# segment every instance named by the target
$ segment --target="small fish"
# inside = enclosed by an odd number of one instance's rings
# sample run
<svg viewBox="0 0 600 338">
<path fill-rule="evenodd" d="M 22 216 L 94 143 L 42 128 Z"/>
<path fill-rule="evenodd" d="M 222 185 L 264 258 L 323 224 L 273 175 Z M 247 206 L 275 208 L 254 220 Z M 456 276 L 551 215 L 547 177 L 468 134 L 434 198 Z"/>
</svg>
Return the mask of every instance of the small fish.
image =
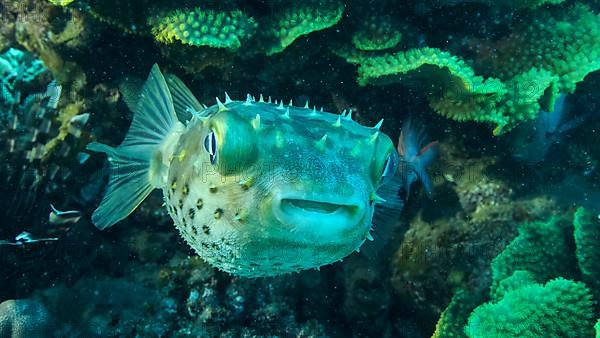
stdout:
<svg viewBox="0 0 600 338">
<path fill-rule="evenodd" d="M 225 100 L 208 107 L 201 105 L 187 87 L 175 75 L 164 76 L 155 64 L 142 90 L 122 88 L 129 107 L 134 108 L 133 122 L 123 142 L 115 148 L 99 143 L 88 144 L 88 150 L 107 153 L 111 172 L 106 194 L 91 219 L 99 229 L 106 229 L 128 216 L 155 188 L 163 191 L 164 203 L 182 237 L 205 260 L 214 266 L 232 274 L 249 277 L 270 276 L 313 268 L 336 262 L 360 248 L 366 240 L 372 240 L 371 229 L 385 228 L 384 224 L 372 224 L 373 217 L 381 223 L 395 222 L 394 217 L 382 217 L 391 207 L 402 208 L 396 181 L 398 156 L 390 138 L 379 130 L 380 125 L 370 128 L 353 121 L 350 114 L 339 115 L 324 112 L 308 105 L 297 107 L 260 96 L 258 100 L 248 94 L 245 101 L 232 100 L 226 93 Z"/>
<path fill-rule="evenodd" d="M 400 134 L 397 151 L 400 157 L 399 174 L 404 180 L 403 186 L 406 192 L 406 199 L 410 194 L 410 187 L 417 180 L 421 181 L 428 197 L 432 198 L 432 185 L 426 170 L 428 166 L 430 166 L 437 156 L 439 146 L 437 141 L 426 143 L 427 137 L 423 126 L 415 123 L 409 118 L 404 123 Z"/>
<path fill-rule="evenodd" d="M 81 219 L 82 215 L 80 211 L 73 210 L 69 211 L 60 211 L 50 204 L 51 210 L 49 217 L 49 223 L 53 225 L 73 224 L 77 222 Z"/>
<path fill-rule="evenodd" d="M 529 166 L 533 166 L 543 161 L 546 157 L 550 148 L 559 142 L 566 133 L 582 124 L 588 116 L 582 115 L 565 120 L 570 112 L 570 107 L 568 103 L 566 94 L 560 94 L 556 100 L 552 112 L 540 111 L 537 117 L 533 120 L 524 123 L 520 125 L 508 134 L 507 138 L 512 157 Z"/>
<path fill-rule="evenodd" d="M 56 241 L 59 239 L 55 237 L 41 238 L 35 238 L 30 232 L 24 231 L 16 236 L 14 241 L 4 240 L 0 240 L 0 245 L 17 246 L 21 246 L 26 244 L 30 244 L 40 242 L 52 241 Z"/>
</svg>

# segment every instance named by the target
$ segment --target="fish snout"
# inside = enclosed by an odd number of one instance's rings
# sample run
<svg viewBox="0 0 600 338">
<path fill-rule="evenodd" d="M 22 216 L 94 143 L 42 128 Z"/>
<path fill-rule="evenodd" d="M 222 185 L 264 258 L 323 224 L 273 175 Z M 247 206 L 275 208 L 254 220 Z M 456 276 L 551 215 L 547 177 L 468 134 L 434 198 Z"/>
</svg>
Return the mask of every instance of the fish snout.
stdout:
<svg viewBox="0 0 600 338">
<path fill-rule="evenodd" d="M 272 206 L 274 215 L 278 221 L 300 233 L 311 234 L 318 238 L 322 236 L 324 241 L 330 241 L 333 236 L 346 235 L 359 230 L 360 226 L 364 219 L 366 211 L 366 202 L 357 197 L 342 198 L 335 196 L 312 196 L 306 193 L 277 194 L 273 200 Z"/>
</svg>

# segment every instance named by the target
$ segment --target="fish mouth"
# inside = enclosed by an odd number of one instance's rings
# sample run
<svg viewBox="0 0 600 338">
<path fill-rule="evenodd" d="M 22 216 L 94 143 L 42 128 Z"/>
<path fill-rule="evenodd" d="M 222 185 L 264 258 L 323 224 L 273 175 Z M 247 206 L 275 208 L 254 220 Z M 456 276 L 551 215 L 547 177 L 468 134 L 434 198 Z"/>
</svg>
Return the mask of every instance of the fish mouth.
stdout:
<svg viewBox="0 0 600 338">
<path fill-rule="evenodd" d="M 281 199 L 281 208 L 286 212 L 294 212 L 294 209 L 298 209 L 307 213 L 315 213 L 330 214 L 338 212 L 347 212 L 347 206 L 332 203 L 309 200 L 289 198 Z"/>
<path fill-rule="evenodd" d="M 320 196 L 316 198 L 300 194 L 298 195 L 276 196 L 273 201 L 273 212 L 276 218 L 283 224 L 292 228 L 295 232 L 319 236 L 327 236 L 324 240 L 332 240 L 328 236 L 341 235 L 347 236 L 358 230 L 358 226 L 363 220 L 366 213 L 365 202 L 356 197 L 345 198 Z"/>
</svg>

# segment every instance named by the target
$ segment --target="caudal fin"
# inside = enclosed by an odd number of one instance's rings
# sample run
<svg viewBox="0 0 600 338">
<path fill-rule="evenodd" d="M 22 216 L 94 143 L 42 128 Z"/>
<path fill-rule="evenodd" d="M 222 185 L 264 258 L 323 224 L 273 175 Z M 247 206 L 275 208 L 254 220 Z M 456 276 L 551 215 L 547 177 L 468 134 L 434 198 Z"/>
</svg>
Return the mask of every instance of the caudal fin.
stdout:
<svg viewBox="0 0 600 338">
<path fill-rule="evenodd" d="M 154 65 L 147 80 L 142 89 L 134 111 L 133 121 L 123 142 L 116 148 L 103 144 L 94 142 L 86 146 L 88 150 L 107 153 L 110 166 L 110 177 L 106 193 L 99 206 L 92 216 L 93 223 L 100 229 L 105 229 L 125 218 L 148 196 L 153 189 L 160 187 L 162 183 L 157 177 L 161 174 L 155 171 L 163 169 L 162 163 L 153 163 L 166 158 L 163 153 L 170 148 L 165 145 L 174 141 L 172 136 L 177 135 L 180 124 L 177 120 L 174 110 L 172 98 L 164 78 L 157 65 Z"/>
</svg>

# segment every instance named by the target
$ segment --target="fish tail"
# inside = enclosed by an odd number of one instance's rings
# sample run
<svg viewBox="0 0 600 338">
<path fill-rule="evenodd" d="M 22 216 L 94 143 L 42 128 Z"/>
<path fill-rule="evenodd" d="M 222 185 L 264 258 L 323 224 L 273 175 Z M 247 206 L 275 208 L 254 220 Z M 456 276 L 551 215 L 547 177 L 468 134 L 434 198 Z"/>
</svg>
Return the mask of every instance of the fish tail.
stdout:
<svg viewBox="0 0 600 338">
<path fill-rule="evenodd" d="M 102 201 L 92 216 L 92 222 L 101 230 L 110 227 L 125 218 L 139 206 L 142 202 L 154 189 L 164 186 L 168 169 L 168 161 L 183 129 L 183 125 L 178 121 L 174 111 L 173 100 L 164 78 L 157 65 L 154 65 L 139 95 L 139 99 L 135 107 L 133 120 L 123 142 L 117 147 L 113 147 L 97 142 L 90 143 L 86 148 L 91 151 L 106 153 L 110 164 L 110 176 L 108 186 Z"/>
</svg>

